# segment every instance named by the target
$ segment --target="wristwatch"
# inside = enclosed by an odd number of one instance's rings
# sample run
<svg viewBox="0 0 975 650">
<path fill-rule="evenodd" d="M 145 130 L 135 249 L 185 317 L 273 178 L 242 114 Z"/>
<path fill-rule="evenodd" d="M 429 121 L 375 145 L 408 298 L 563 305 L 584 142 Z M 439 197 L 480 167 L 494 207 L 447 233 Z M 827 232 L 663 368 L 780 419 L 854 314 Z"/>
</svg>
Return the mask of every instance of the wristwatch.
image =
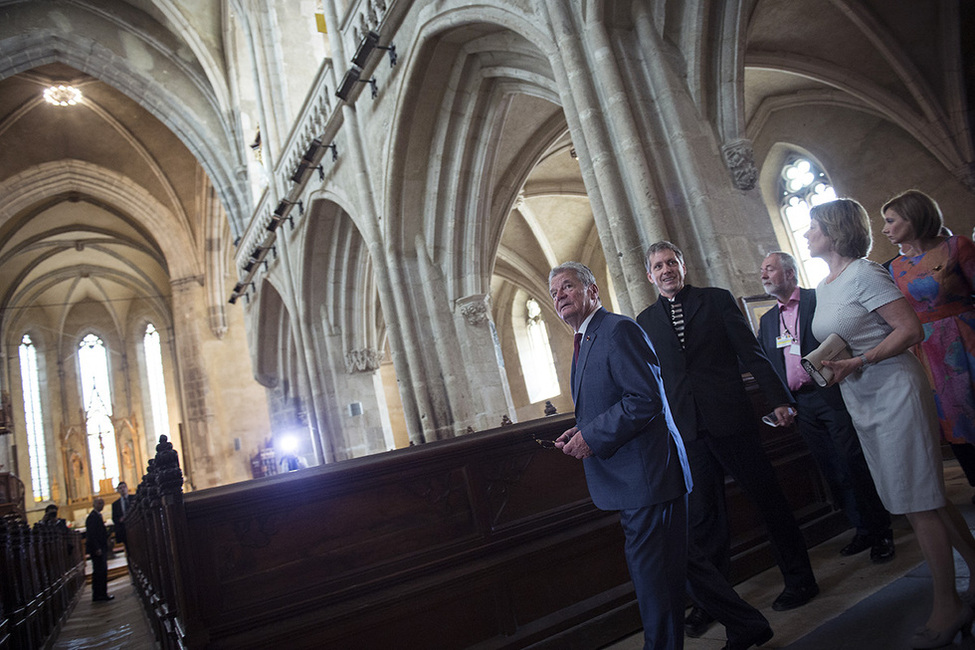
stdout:
<svg viewBox="0 0 975 650">
<path fill-rule="evenodd" d="M 861 360 L 862 364 L 860 368 L 861 370 L 869 365 L 870 363 L 867 359 L 864 353 L 861 353 L 856 356 Z"/>
</svg>

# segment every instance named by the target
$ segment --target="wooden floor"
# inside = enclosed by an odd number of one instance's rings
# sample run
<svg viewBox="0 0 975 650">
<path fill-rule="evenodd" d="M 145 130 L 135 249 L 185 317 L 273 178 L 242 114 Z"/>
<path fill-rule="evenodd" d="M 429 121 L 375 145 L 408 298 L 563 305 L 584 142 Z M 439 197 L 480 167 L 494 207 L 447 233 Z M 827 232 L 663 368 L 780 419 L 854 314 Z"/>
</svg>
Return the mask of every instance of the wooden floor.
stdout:
<svg viewBox="0 0 975 650">
<path fill-rule="evenodd" d="M 108 593 L 115 596 L 114 600 L 106 602 L 91 602 L 91 583 L 86 583 L 80 595 L 80 599 L 51 648 L 55 650 L 134 650 L 151 649 L 157 647 L 127 572 L 118 571 L 119 563 L 125 564 L 124 557 L 109 562 L 110 575 L 120 576 L 108 582 Z"/>
</svg>

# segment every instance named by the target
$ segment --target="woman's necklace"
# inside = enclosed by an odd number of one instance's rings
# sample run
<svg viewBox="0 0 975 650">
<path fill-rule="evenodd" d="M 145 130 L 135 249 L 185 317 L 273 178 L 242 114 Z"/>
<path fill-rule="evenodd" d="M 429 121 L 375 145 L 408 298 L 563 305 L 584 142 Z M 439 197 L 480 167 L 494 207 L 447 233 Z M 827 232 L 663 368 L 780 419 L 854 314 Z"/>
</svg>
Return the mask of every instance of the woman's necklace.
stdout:
<svg viewBox="0 0 975 650">
<path fill-rule="evenodd" d="M 846 259 L 845 263 L 834 272 L 831 268 L 831 274 L 826 278 L 827 283 L 830 283 L 839 277 L 846 268 L 852 263 L 853 259 Z"/>
</svg>

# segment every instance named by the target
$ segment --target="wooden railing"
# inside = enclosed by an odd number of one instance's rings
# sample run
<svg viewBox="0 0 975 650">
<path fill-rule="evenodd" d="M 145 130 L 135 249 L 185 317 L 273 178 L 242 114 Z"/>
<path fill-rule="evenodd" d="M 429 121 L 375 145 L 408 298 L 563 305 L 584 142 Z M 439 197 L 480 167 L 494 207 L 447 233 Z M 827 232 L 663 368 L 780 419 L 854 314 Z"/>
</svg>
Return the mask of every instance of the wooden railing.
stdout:
<svg viewBox="0 0 975 650">
<path fill-rule="evenodd" d="M 458 438 L 183 495 L 177 454 L 163 438 L 127 522 L 130 571 L 163 647 L 212 648 L 432 647 L 443 648 L 596 648 L 641 628 L 623 554 L 623 539 L 617 515 L 596 510 L 589 499 L 581 463 L 535 443 L 533 437 L 553 439 L 573 423 L 570 416 L 558 416 Z M 769 430 L 768 448 L 810 543 L 817 543 L 844 527 L 795 433 Z M 762 525 L 750 504 L 729 484 L 737 576 L 750 575 L 772 565 Z"/>
<path fill-rule="evenodd" d="M 35 524 L 32 530 L 18 515 L 6 515 L 0 521 L 0 649 L 40 648 L 52 637 L 69 613 L 84 582 L 84 548 L 81 534 L 62 525 Z"/>
</svg>

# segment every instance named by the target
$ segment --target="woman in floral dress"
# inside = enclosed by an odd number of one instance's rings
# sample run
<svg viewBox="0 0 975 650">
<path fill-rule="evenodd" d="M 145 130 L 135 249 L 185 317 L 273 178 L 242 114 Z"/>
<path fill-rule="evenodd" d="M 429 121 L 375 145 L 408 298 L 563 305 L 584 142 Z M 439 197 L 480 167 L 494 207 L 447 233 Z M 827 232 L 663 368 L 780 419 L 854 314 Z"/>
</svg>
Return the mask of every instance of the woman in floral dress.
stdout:
<svg viewBox="0 0 975 650">
<path fill-rule="evenodd" d="M 882 209 L 884 224 L 883 232 L 891 242 L 901 246 L 902 254 L 892 261 L 890 268 L 894 280 L 916 312 L 923 325 L 925 338 L 914 350 L 924 366 L 934 387 L 942 434 L 953 445 L 975 442 L 975 306 L 972 301 L 975 290 L 975 244 L 966 238 L 940 236 L 943 218 L 937 203 L 923 192 L 910 189 L 886 202 Z"/>
</svg>

